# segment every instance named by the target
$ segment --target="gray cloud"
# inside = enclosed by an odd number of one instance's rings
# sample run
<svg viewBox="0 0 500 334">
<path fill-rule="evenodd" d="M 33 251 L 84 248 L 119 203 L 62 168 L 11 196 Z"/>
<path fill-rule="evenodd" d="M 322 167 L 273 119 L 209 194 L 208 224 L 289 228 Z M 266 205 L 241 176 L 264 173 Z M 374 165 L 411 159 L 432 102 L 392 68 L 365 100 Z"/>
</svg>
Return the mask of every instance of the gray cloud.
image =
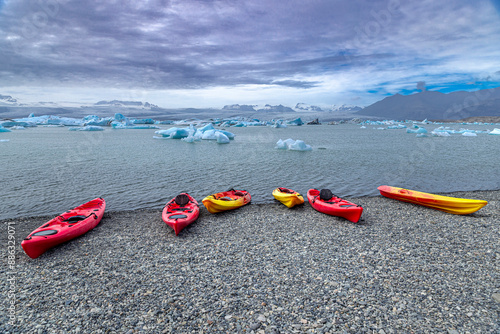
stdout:
<svg viewBox="0 0 500 334">
<path fill-rule="evenodd" d="M 461 24 L 452 19 L 476 20 L 478 8 L 486 12 L 488 1 L 484 0 L 472 5 L 466 0 L 457 1 L 452 5 L 439 4 L 426 0 L 418 4 L 409 4 L 396 0 L 319 1 L 277 1 L 261 0 L 241 2 L 226 0 L 198 1 L 194 0 L 118 1 L 88 1 L 56 0 L 38 1 L 18 0 L 0 4 L 0 83 L 5 86 L 34 85 L 100 86 L 117 88 L 170 89 L 241 85 L 276 85 L 294 88 L 311 89 L 321 86 L 324 76 L 347 75 L 352 72 L 386 71 L 401 81 L 404 77 L 414 79 L 413 68 L 439 66 L 450 60 L 450 50 L 444 47 L 457 47 L 460 53 L 466 48 L 456 41 L 482 41 L 473 30 L 474 25 Z M 433 25 L 426 22 L 440 22 L 436 15 L 445 15 L 447 25 Z M 489 34 L 490 42 L 498 41 L 498 29 L 495 35 Z M 495 32 L 482 26 L 483 31 Z M 382 82 L 391 80 L 383 77 Z"/>
</svg>

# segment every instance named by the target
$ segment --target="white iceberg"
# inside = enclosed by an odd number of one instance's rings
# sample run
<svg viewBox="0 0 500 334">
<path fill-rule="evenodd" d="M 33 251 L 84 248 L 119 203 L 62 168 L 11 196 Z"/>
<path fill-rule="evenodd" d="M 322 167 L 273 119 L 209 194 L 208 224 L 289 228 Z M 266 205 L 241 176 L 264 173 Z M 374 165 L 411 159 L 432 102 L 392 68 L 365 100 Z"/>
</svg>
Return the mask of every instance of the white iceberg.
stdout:
<svg viewBox="0 0 500 334">
<path fill-rule="evenodd" d="M 468 136 L 473 137 L 471 136 L 476 136 L 478 135 L 474 132 L 471 132 L 467 131 L 468 132 L 464 132 L 463 131 L 462 136 Z"/>
<path fill-rule="evenodd" d="M 422 133 L 426 133 L 428 132 L 425 128 L 421 127 L 417 127 L 416 129 L 412 129 L 408 128 L 406 130 L 407 133 L 415 133 L 417 134 Z"/>
<path fill-rule="evenodd" d="M 213 130 L 208 130 L 204 132 L 203 133 L 201 139 L 206 140 L 215 140 L 217 139 L 216 134 L 216 130 L 212 129 Z"/>
<path fill-rule="evenodd" d="M 305 144 L 305 142 L 301 140 L 294 140 L 290 138 L 289 138 L 284 141 L 280 138 L 277 143 L 275 148 L 278 149 L 290 150 L 299 151 L 311 151 L 312 147 L 309 145 Z"/>
<path fill-rule="evenodd" d="M 500 129 L 498 128 L 494 128 L 494 130 L 493 130 L 488 134 L 493 135 L 500 135 Z"/>
<path fill-rule="evenodd" d="M 309 145 L 305 144 L 305 142 L 301 140 L 296 140 L 295 143 L 290 146 L 290 150 L 301 151 L 308 151 L 312 150 L 312 147 Z"/>
<path fill-rule="evenodd" d="M 442 131 L 432 131 L 431 134 L 436 137 L 444 137 L 451 136 L 449 132 L 444 131 L 440 132 Z"/>
<path fill-rule="evenodd" d="M 215 133 L 216 139 L 218 144 L 226 144 L 230 142 L 230 139 L 223 133 L 218 131 Z"/>
</svg>

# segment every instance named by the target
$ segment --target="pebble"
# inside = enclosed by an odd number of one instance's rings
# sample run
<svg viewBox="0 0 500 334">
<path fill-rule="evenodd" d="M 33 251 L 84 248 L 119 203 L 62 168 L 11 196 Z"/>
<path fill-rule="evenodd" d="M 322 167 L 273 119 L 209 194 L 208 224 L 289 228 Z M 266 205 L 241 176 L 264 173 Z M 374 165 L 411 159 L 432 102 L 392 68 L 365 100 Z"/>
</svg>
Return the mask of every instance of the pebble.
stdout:
<svg viewBox="0 0 500 334">
<path fill-rule="evenodd" d="M 248 205 L 237 210 L 213 215 L 201 207 L 200 219 L 177 235 L 161 221 L 161 208 L 107 213 L 97 227 L 83 236 L 48 251 L 37 259 L 29 259 L 18 246 L 15 267 L 16 283 L 15 296 L 16 318 L 13 326 L 4 312 L 0 317 L 0 333 L 51 333 L 56 328 L 63 333 L 196 333 L 200 332 L 329 333 L 493 333 L 498 331 L 499 294 L 496 280 L 500 230 L 500 191 L 480 192 L 448 194 L 457 197 L 485 199 L 490 203 L 475 214 L 459 216 L 381 197 L 349 199 L 365 208 L 361 222 L 356 224 L 315 211 L 308 204 L 290 209 L 280 204 Z M 16 246 L 33 230 L 52 217 L 29 217 L 16 220 Z M 4 279 L 0 281 L 2 291 L 10 291 L 10 282 Z M 0 234 L 4 245 L 7 233 Z M 1 253 L 6 258 L 6 246 Z"/>
</svg>

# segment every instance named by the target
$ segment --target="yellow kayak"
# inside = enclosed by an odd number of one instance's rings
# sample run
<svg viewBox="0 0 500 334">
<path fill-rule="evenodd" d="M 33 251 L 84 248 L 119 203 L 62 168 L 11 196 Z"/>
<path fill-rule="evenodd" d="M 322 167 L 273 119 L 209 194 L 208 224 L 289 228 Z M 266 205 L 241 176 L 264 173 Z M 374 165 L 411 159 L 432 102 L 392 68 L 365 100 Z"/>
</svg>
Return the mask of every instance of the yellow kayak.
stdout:
<svg viewBox="0 0 500 334">
<path fill-rule="evenodd" d="M 304 203 L 304 199 L 302 195 L 301 194 L 297 192 L 287 188 L 280 187 L 275 189 L 272 193 L 275 199 L 276 199 L 282 203 L 289 208 L 291 208 L 296 205 L 302 204 Z"/>
<path fill-rule="evenodd" d="M 210 195 L 204 198 L 202 201 L 204 205 L 210 213 L 218 213 L 224 211 L 235 209 L 247 204 L 251 201 L 251 195 L 247 191 L 243 190 L 237 190 L 231 189 L 231 190 Z"/>
<path fill-rule="evenodd" d="M 401 188 L 383 185 L 377 188 L 383 196 L 394 199 L 424 206 L 449 213 L 461 215 L 469 214 L 477 211 L 486 205 L 489 202 L 482 200 L 469 199 L 450 197 L 415 191 Z"/>
</svg>

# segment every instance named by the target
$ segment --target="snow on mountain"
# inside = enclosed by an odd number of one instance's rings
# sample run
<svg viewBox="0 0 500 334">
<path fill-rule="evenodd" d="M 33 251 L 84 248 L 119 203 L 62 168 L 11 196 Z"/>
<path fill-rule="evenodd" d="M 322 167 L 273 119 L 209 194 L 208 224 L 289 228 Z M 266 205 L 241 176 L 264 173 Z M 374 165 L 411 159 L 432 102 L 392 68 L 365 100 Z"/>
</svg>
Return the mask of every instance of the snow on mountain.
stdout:
<svg viewBox="0 0 500 334">
<path fill-rule="evenodd" d="M 304 111 L 319 112 L 324 111 L 321 107 L 307 104 L 305 103 L 297 103 L 293 109 L 297 111 Z"/>
<path fill-rule="evenodd" d="M 92 106 L 103 107 L 111 107 L 128 108 L 147 109 L 156 108 L 160 108 L 156 105 L 152 104 L 148 102 L 134 101 L 127 101 L 115 100 L 107 101 L 103 100 L 96 103 Z"/>
<path fill-rule="evenodd" d="M 235 104 L 231 105 L 225 105 L 222 109 L 222 110 L 241 111 L 251 111 L 251 112 L 255 111 L 254 107 L 256 106 L 252 105 L 244 105 Z"/>
<path fill-rule="evenodd" d="M 269 104 L 266 104 L 265 106 L 259 109 L 257 109 L 257 112 L 276 112 L 280 113 L 287 112 L 294 112 L 294 110 L 292 108 L 284 106 L 280 104 L 280 105 L 273 106 Z"/>
<path fill-rule="evenodd" d="M 358 111 L 362 109 L 361 107 L 356 106 L 342 105 L 338 106 L 334 105 L 330 106 L 324 106 L 320 107 L 320 106 L 311 105 L 304 103 L 297 103 L 294 108 L 295 111 L 300 112 L 328 112 L 345 113 L 349 113 Z"/>
</svg>

